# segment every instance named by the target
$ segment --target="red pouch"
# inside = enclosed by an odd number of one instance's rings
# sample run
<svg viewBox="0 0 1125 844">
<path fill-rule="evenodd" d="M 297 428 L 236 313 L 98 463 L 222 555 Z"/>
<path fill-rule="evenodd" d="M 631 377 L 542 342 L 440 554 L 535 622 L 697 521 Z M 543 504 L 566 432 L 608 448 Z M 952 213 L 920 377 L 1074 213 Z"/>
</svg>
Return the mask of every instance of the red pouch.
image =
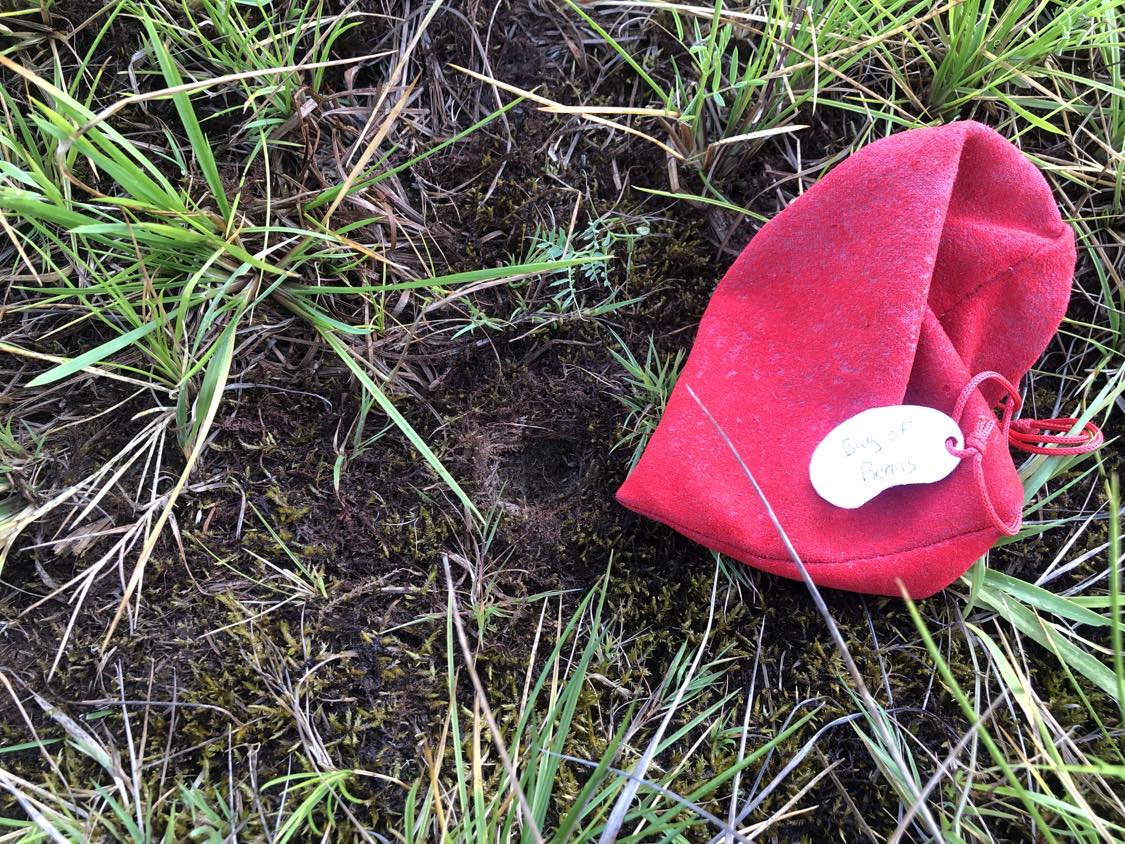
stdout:
<svg viewBox="0 0 1125 844">
<path fill-rule="evenodd" d="M 797 579 L 800 574 L 731 449 L 686 389 L 690 386 L 750 469 L 811 576 L 821 586 L 899 596 L 899 579 L 914 598 L 928 596 L 953 582 L 1003 534 L 1017 530 L 1025 497 L 1008 444 L 1008 426 L 1019 397 L 1003 380 L 1016 384 L 1054 336 L 1068 304 L 1075 261 L 1074 238 L 1039 171 L 995 131 L 973 121 L 904 132 L 871 144 L 839 165 L 756 234 L 718 285 L 701 322 L 690 356 L 642 458 L 617 493 L 620 503 L 724 554 L 774 574 Z M 941 482 L 891 488 L 857 509 L 840 509 L 817 496 L 808 476 L 813 448 L 839 423 L 868 408 L 899 404 L 925 405 L 956 416 L 966 437 L 964 460 Z M 1020 419 L 1011 438 L 1061 443 L 1066 454 L 1097 445 L 1089 439 L 1045 436 Z M 993 409 L 1007 391 L 1011 394 L 1000 425 Z"/>
</svg>

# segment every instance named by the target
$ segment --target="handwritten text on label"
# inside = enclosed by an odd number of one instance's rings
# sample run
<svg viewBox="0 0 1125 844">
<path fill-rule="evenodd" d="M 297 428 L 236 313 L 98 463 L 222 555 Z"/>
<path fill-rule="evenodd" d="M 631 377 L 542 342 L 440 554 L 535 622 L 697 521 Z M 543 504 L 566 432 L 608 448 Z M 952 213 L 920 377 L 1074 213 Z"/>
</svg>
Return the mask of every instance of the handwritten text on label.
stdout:
<svg viewBox="0 0 1125 844">
<path fill-rule="evenodd" d="M 959 449 L 963 446 L 963 436 L 957 423 L 947 415 L 933 408 L 915 405 L 898 405 L 868 409 L 842 422 L 823 439 L 814 451 L 810 463 L 810 480 L 818 494 L 833 505 L 848 509 L 858 508 L 888 488 L 907 484 L 930 483 L 945 479 L 959 463 L 959 458 L 950 454 L 945 442 L 951 438 Z"/>
</svg>

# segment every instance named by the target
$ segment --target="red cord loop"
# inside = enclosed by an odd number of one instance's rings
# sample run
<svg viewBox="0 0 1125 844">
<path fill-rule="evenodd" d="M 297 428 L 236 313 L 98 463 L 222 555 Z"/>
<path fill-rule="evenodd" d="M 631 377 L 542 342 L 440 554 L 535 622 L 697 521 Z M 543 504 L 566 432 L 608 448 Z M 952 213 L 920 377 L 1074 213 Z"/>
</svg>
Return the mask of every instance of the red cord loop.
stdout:
<svg viewBox="0 0 1125 844">
<path fill-rule="evenodd" d="M 1104 442 L 1104 435 L 1095 423 L 1087 422 L 1078 434 L 1068 433 L 1079 423 L 1076 418 L 1034 419 L 1012 419 L 1022 406 L 1022 400 L 1016 388 L 1001 374 L 989 370 L 978 374 L 966 384 L 955 405 L 952 418 L 959 425 L 969 399 L 977 388 L 986 381 L 994 380 L 1003 388 L 1005 395 L 1001 396 L 1001 416 L 999 421 L 993 416 L 981 417 L 971 432 L 965 432 L 964 448 L 959 450 L 951 440 L 946 444 L 951 454 L 962 459 L 971 459 L 981 501 L 996 528 L 1004 535 L 1014 535 L 1020 527 L 1021 513 L 1017 512 L 1011 520 L 1006 521 L 1001 518 L 988 491 L 983 464 L 987 441 L 998 425 L 1001 434 L 1010 446 L 1034 454 L 1063 456 L 1087 453 L 1100 447 Z"/>
<path fill-rule="evenodd" d="M 1033 454 L 1064 455 L 1076 455 L 1095 450 L 1104 444 L 1104 435 L 1097 425 L 1088 421 L 1079 433 L 1074 435 L 1068 434 L 1078 423 L 1077 418 L 1052 418 L 1050 419 L 1020 419 L 1012 421 L 1009 433 L 1009 441 L 1012 446 Z M 1046 431 L 1062 432 L 1060 434 L 1045 434 Z M 1049 444 L 1054 447 L 1048 447 L 1040 444 Z"/>
</svg>

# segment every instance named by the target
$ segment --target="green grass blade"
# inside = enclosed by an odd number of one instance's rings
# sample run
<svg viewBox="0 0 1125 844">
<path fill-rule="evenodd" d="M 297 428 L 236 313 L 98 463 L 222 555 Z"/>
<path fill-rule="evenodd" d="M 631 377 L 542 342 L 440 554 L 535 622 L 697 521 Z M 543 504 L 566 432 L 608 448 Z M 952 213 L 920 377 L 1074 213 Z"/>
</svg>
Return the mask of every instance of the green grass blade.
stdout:
<svg viewBox="0 0 1125 844">
<path fill-rule="evenodd" d="M 171 96 L 197 161 L 220 212 L 224 217 L 230 214 L 230 206 L 210 144 L 202 130 L 190 98 L 189 94 L 182 92 Z M 142 21 L 147 32 L 149 45 L 159 64 L 165 80 L 170 88 L 182 86 L 183 80 L 178 68 L 150 18 L 144 14 Z"/>
<path fill-rule="evenodd" d="M 1122 628 L 1125 621 L 1122 617 L 1121 585 L 1121 538 L 1120 534 L 1121 514 L 1121 502 L 1118 476 L 1114 474 L 1107 485 L 1107 496 L 1109 519 L 1108 561 L 1109 569 L 1109 615 L 1114 623 L 1111 627 L 1111 646 L 1118 701 L 1122 723 L 1125 723 L 1125 647 L 1123 643 Z"/>
<path fill-rule="evenodd" d="M 1083 624 L 1099 627 L 1113 624 L 1113 619 L 1094 612 L 1066 597 L 1056 594 L 1027 582 L 992 569 L 986 569 L 984 577 L 984 586 L 989 589 L 999 591 L 1008 595 L 1033 609 Z M 1119 633 L 1122 625 L 1119 620 L 1116 625 Z"/>
<path fill-rule="evenodd" d="M 28 388 L 44 386 L 64 379 L 87 367 L 98 363 L 119 351 L 134 344 L 165 324 L 164 320 L 153 320 L 120 335 L 76 357 L 60 363 L 37 376 L 26 384 Z M 178 314 L 178 310 L 166 315 L 169 320 Z"/>
<path fill-rule="evenodd" d="M 988 605 L 1021 632 L 1055 654 L 1059 660 L 1074 668 L 1108 695 L 1117 700 L 1119 692 L 1116 678 L 1113 672 L 1096 657 L 1083 648 L 1075 644 L 1056 627 L 1023 604 L 999 593 L 985 589 L 980 594 L 981 602 Z"/>
<path fill-rule="evenodd" d="M 484 518 L 471 499 L 449 472 L 421 437 L 356 360 L 345 344 L 330 330 L 330 329 L 315 326 L 320 334 L 359 381 L 365 390 L 369 393 L 415 448 L 475 518 L 483 523 Z"/>
<path fill-rule="evenodd" d="M 904 595 L 907 608 L 917 630 L 947 689 L 952 695 L 972 727 L 978 730 L 982 743 L 1013 789 L 1015 795 L 1035 821 L 1042 835 L 1053 844 L 1058 840 L 1040 814 L 1036 805 L 1028 791 L 1023 787 L 1004 754 L 981 722 L 980 715 L 974 708 L 957 681 L 920 614 L 913 600 Z"/>
</svg>

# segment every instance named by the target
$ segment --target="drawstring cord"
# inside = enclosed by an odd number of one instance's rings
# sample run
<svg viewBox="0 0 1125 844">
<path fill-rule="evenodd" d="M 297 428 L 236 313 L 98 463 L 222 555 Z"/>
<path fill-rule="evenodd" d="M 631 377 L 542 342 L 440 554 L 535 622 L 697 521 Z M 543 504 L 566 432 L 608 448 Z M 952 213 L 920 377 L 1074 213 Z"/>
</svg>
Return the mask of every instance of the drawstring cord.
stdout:
<svg viewBox="0 0 1125 844">
<path fill-rule="evenodd" d="M 1064 433 L 1071 430 L 1078 420 L 1074 418 L 1038 419 L 1020 419 L 1012 421 L 1008 439 L 1014 447 L 1033 454 L 1058 455 L 1077 455 L 1095 450 L 1104 444 L 1104 435 L 1097 425 L 1088 421 L 1078 435 L 1071 435 Z M 1045 431 L 1063 432 L 1063 435 L 1052 435 L 1041 433 Z M 1046 447 L 1038 443 L 1056 444 L 1055 447 Z"/>
<path fill-rule="evenodd" d="M 983 466 L 983 460 L 988 438 L 997 427 L 1009 446 L 1034 454 L 1062 456 L 1083 454 L 1098 449 L 1104 442 L 1104 435 L 1097 425 L 1088 421 L 1078 434 L 1067 434 L 1079 421 L 1075 418 L 1029 419 L 1012 419 L 1022 406 L 1022 400 L 1016 388 L 1003 376 L 997 372 L 987 371 L 978 374 L 968 382 L 959 397 L 952 415 L 953 420 L 960 426 L 962 416 L 969 399 L 975 390 L 986 381 L 994 380 L 1003 388 L 1005 395 L 1001 397 L 1001 415 L 999 421 L 991 414 L 978 420 L 972 431 L 965 431 L 964 448 L 957 448 L 952 438 L 945 444 L 951 454 L 962 459 L 971 459 L 981 501 L 997 529 L 1004 535 L 1012 536 L 1019 530 L 1022 514 L 1018 511 L 1009 522 L 1001 518 L 989 494 Z"/>
</svg>

